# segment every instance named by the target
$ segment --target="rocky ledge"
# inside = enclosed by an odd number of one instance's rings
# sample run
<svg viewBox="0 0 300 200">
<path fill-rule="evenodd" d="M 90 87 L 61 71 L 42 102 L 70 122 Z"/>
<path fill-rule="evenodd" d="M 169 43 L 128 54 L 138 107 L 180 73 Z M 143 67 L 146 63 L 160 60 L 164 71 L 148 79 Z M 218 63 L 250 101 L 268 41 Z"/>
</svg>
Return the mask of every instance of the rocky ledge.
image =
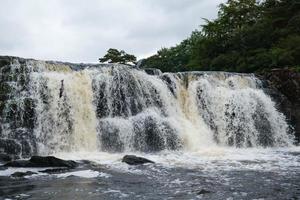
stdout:
<svg viewBox="0 0 300 200">
<path fill-rule="evenodd" d="M 296 139 L 299 144 L 300 140 L 300 73 L 294 70 L 290 69 L 272 69 L 274 70 L 256 75 L 259 77 L 267 84 L 268 92 L 271 96 L 271 97 L 275 99 L 278 108 L 284 113 L 291 124 L 294 128 Z"/>
</svg>

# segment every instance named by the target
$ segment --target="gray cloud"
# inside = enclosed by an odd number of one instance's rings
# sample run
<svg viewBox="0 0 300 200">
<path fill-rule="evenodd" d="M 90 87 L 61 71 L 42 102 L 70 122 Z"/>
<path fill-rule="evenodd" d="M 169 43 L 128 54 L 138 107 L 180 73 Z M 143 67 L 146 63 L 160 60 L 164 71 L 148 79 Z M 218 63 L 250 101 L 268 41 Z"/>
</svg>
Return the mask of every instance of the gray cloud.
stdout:
<svg viewBox="0 0 300 200">
<path fill-rule="evenodd" d="M 141 58 L 152 54 L 162 47 L 168 47 L 176 44 L 185 38 L 203 22 L 202 18 L 206 18 L 210 19 L 216 17 L 217 11 L 217 5 L 225 0 L 109 0 L 89 0 L 85 1 L 79 0 L 1 0 L 0 13 L 0 55 L 12 55 L 24 57 L 31 57 L 39 59 L 58 60 L 76 62 L 97 62 L 97 58 L 103 55 L 109 47 L 121 49 L 134 54 Z"/>
</svg>

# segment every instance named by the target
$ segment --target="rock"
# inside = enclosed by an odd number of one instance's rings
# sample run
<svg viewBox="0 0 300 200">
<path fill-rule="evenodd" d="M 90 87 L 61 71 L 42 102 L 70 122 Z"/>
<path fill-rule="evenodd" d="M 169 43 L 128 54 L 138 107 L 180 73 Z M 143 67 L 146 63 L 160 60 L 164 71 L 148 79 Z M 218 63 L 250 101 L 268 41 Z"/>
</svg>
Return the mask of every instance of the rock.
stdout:
<svg viewBox="0 0 300 200">
<path fill-rule="evenodd" d="M 198 192 L 197 193 L 198 195 L 211 193 L 211 191 L 203 189 L 202 189 Z"/>
<path fill-rule="evenodd" d="M 69 171 L 69 169 L 67 168 L 55 168 L 53 169 L 47 169 L 39 171 L 39 172 L 44 173 L 53 174 L 60 173 L 64 173 Z"/>
<path fill-rule="evenodd" d="M 161 70 L 153 68 L 145 68 L 144 70 L 147 74 L 152 75 L 161 75 L 162 74 Z"/>
<path fill-rule="evenodd" d="M 10 130 L 5 132 L 0 128 L 0 151 L 13 156 L 18 157 L 27 158 L 36 153 L 36 149 L 35 138 L 33 132 L 36 117 L 35 112 L 35 104 L 33 99 L 29 97 L 22 98 L 15 96 L 20 93 L 27 94 L 29 88 L 28 85 L 29 84 L 30 68 L 26 63 L 31 60 L 9 56 L 0 56 L 0 124 L 4 124 Z"/>
<path fill-rule="evenodd" d="M 32 167 L 33 164 L 31 163 L 27 160 L 17 160 L 8 162 L 4 165 L 2 166 L 7 167 L 25 167 L 23 168 L 28 167 Z"/>
<path fill-rule="evenodd" d="M 137 61 L 135 67 L 137 68 L 139 68 L 143 65 L 142 64 L 145 60 L 146 59 L 141 59 Z"/>
<path fill-rule="evenodd" d="M 134 149 L 143 152 L 153 152 L 160 151 L 165 149 L 172 150 L 180 149 L 182 144 L 175 130 L 167 123 L 156 119 L 152 116 L 147 116 L 133 121 L 133 130 L 135 134 L 134 137 Z"/>
<path fill-rule="evenodd" d="M 272 98 L 276 103 L 279 110 L 284 113 L 286 117 L 290 123 L 294 128 L 295 136 L 299 143 L 300 141 L 300 73 L 294 70 L 290 69 L 273 69 L 272 71 L 261 74 L 257 74 L 258 77 L 264 81 L 265 85 L 266 91 Z"/>
<path fill-rule="evenodd" d="M 27 172 L 16 172 L 11 175 L 11 177 L 16 177 L 20 178 L 25 176 L 34 175 L 32 174 L 37 174 L 37 173 L 29 171 L 25 171 Z"/>
<path fill-rule="evenodd" d="M 10 155 L 2 153 L 0 153 L 0 162 L 8 162 L 12 160 L 12 157 Z"/>
<path fill-rule="evenodd" d="M 138 157 L 134 155 L 125 155 L 122 160 L 122 162 L 124 162 L 130 165 L 139 165 L 147 163 L 155 163 L 152 161 L 142 157 Z"/>
<path fill-rule="evenodd" d="M 46 166 L 55 167 L 63 167 L 74 168 L 78 166 L 78 164 L 74 161 L 68 160 L 64 160 L 51 156 L 44 157 L 38 156 L 32 156 L 30 160 L 30 162 L 34 163 L 42 167 L 48 167 Z"/>
<path fill-rule="evenodd" d="M 159 77 L 165 82 L 172 94 L 176 97 L 176 84 L 171 78 L 168 74 L 164 74 Z"/>
<path fill-rule="evenodd" d="M 30 160 L 18 160 L 9 162 L 4 165 L 4 166 L 11 167 L 59 167 L 74 168 L 78 166 L 78 164 L 74 161 L 68 160 L 64 160 L 51 156 L 41 157 L 43 156 L 32 156 Z"/>
</svg>

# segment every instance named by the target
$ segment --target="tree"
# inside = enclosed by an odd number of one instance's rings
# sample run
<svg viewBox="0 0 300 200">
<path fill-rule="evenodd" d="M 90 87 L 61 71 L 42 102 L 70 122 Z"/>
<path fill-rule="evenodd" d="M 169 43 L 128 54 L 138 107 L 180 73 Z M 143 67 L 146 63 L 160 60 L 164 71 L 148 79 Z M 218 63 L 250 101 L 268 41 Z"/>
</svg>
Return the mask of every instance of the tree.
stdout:
<svg viewBox="0 0 300 200">
<path fill-rule="evenodd" d="M 134 55 L 128 54 L 125 51 L 121 50 L 120 51 L 116 49 L 110 48 L 104 56 L 105 57 L 99 58 L 99 62 L 104 63 L 106 62 L 111 63 L 129 64 L 133 63 L 134 65 L 136 61 L 136 57 Z"/>
<path fill-rule="evenodd" d="M 218 13 L 218 17 L 214 20 L 206 20 L 199 30 L 194 31 L 191 36 L 174 47 L 166 48 L 161 49 L 154 55 L 144 60 L 141 66 L 143 68 L 158 68 L 165 72 L 171 72 L 191 70 L 213 70 L 243 72 L 255 72 L 268 70 L 272 68 L 289 67 L 300 69 L 300 0 L 227 0 L 226 3 L 220 4 Z"/>
</svg>

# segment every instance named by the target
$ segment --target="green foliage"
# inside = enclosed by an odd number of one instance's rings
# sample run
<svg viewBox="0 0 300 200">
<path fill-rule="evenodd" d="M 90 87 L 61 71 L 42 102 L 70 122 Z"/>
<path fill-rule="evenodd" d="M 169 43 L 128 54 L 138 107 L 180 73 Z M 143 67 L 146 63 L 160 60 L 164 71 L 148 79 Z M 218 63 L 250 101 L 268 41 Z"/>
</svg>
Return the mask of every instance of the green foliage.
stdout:
<svg viewBox="0 0 300 200">
<path fill-rule="evenodd" d="M 177 71 L 196 70 L 220 70 L 225 71 L 248 72 L 262 71 L 277 67 L 292 67 L 299 68 L 300 64 L 300 0 L 267 0 L 259 2 L 255 0 L 228 0 L 227 3 L 219 5 L 218 18 L 212 21 L 205 20 L 205 24 L 201 26 L 201 31 L 198 30 L 193 32 L 190 37 L 174 47 L 161 49 L 154 55 L 148 58 L 142 63 L 142 67 L 160 68 L 163 71 L 169 71 L 173 72 Z"/>
<path fill-rule="evenodd" d="M 105 57 L 99 58 L 99 62 L 104 63 L 104 62 L 113 63 L 118 63 L 122 64 L 135 63 L 136 61 L 136 57 L 134 55 L 128 54 L 124 51 L 122 50 L 120 51 L 116 49 L 110 48 L 104 56 Z"/>
<path fill-rule="evenodd" d="M 192 50 L 198 42 L 198 40 L 201 40 L 202 34 L 198 31 L 194 31 L 188 39 L 184 40 L 178 45 L 174 47 L 168 48 L 163 48 L 159 50 L 156 54 L 143 61 L 142 66 L 142 67 L 157 68 L 165 72 L 187 71 L 188 69 L 188 65 L 191 56 Z"/>
<path fill-rule="evenodd" d="M 295 71 L 300 72 L 300 65 L 298 66 L 296 66 L 294 67 Z"/>
</svg>

